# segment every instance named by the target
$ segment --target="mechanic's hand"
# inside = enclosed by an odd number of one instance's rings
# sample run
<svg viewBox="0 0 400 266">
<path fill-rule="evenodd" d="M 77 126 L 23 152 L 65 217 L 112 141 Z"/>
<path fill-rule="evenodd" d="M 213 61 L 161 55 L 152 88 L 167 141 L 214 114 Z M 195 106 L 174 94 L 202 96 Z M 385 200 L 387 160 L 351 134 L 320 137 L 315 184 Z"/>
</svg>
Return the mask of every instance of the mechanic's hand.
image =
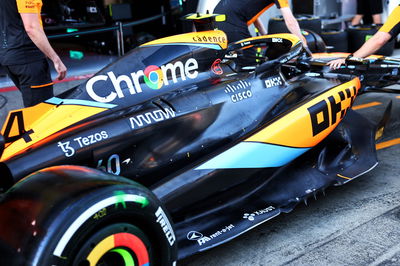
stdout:
<svg viewBox="0 0 400 266">
<path fill-rule="evenodd" d="M 58 74 L 57 79 L 60 80 L 64 79 L 66 75 L 67 71 L 67 69 L 63 62 L 62 62 L 60 58 L 57 58 L 57 59 L 53 61 L 55 70 L 56 70 Z"/>
<path fill-rule="evenodd" d="M 301 36 L 301 40 L 303 44 L 303 46 L 308 47 L 307 41 L 305 37 L 302 35 Z"/>
<path fill-rule="evenodd" d="M 308 46 L 307 45 L 303 45 L 304 48 L 308 55 L 308 56 L 312 57 L 312 53 Z"/>
<path fill-rule="evenodd" d="M 339 69 L 341 66 L 342 65 L 346 64 L 346 60 L 345 58 L 341 58 L 339 59 L 333 60 L 327 63 L 327 65 L 329 65 L 331 69 Z"/>
<path fill-rule="evenodd" d="M 304 48 L 307 53 L 310 57 L 312 57 L 312 53 L 308 46 L 306 38 L 302 35 L 301 38 L 302 36 L 301 40 Z"/>
</svg>

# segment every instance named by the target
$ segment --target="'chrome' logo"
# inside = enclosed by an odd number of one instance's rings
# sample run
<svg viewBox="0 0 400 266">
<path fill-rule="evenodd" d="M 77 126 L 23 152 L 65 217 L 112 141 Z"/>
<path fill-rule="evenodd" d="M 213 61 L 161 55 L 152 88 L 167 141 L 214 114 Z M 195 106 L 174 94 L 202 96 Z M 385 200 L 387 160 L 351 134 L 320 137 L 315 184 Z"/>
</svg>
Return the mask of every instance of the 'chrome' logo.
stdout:
<svg viewBox="0 0 400 266">
<path fill-rule="evenodd" d="M 181 80 L 194 79 L 198 76 L 198 63 L 194 58 L 190 58 L 184 64 L 180 61 L 164 65 L 160 67 L 153 65 L 146 67 L 144 71 L 140 70 L 136 72 L 133 72 L 128 75 L 121 75 L 117 76 L 111 71 L 106 73 L 108 75 L 97 75 L 88 80 L 86 84 L 86 89 L 89 96 L 95 101 L 105 103 L 111 102 L 117 98 L 125 98 L 123 88 L 128 88 L 131 95 L 143 92 L 141 85 L 143 82 L 151 89 L 156 90 L 160 89 L 165 85 L 169 85 L 170 80 L 174 84 L 178 82 L 178 76 Z M 102 86 L 101 82 L 106 82 L 109 78 L 114 88 L 105 96 L 98 95 L 103 93 L 108 90 L 104 85 Z M 121 87 L 121 83 L 125 83 L 125 85 Z"/>
<path fill-rule="evenodd" d="M 158 67 L 154 65 L 150 65 L 152 66 L 148 66 L 144 71 L 145 77 L 144 75 L 144 80 L 147 86 L 149 86 L 149 88 L 156 90 L 161 88 L 163 84 L 163 75 L 162 70 Z"/>
</svg>

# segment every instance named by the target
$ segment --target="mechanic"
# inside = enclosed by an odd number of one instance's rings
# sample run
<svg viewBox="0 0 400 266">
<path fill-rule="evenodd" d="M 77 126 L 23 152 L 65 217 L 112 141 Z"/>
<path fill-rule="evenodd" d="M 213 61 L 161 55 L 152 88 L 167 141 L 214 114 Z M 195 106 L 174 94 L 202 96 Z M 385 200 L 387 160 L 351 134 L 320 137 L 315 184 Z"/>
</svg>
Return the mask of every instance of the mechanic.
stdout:
<svg viewBox="0 0 400 266">
<path fill-rule="evenodd" d="M 381 24 L 382 22 L 381 15 L 383 11 L 383 9 L 382 0 L 357 0 L 357 13 L 354 17 L 351 22 L 351 25 L 359 25 L 362 19 L 363 19 L 363 23 L 366 24 L 365 17 L 367 15 L 372 15 L 372 22 L 375 24 Z"/>
<path fill-rule="evenodd" d="M 292 12 L 289 6 L 288 0 L 221 0 L 214 9 L 214 13 L 226 15 L 226 21 L 218 23 L 218 28 L 227 34 L 229 42 L 236 42 L 236 41 L 251 37 L 248 26 L 254 23 L 262 35 L 268 34 L 259 19 L 260 15 L 275 4 L 280 9 L 286 25 L 291 33 L 297 36 L 305 43 L 307 42 L 301 32 L 299 25 Z"/>
<path fill-rule="evenodd" d="M 305 37 L 301 33 L 300 27 L 289 6 L 288 0 L 221 0 L 216 6 L 213 13 L 226 15 L 226 21 L 217 23 L 217 28 L 223 31 L 227 34 L 229 43 L 252 37 L 249 31 L 249 25 L 254 24 L 260 33 L 262 35 L 268 34 L 259 18 L 265 11 L 275 4 L 280 9 L 286 25 L 291 33 L 299 37 L 302 41 L 304 46 L 307 46 Z M 246 49 L 245 51 L 251 49 Z"/>
<path fill-rule="evenodd" d="M 400 5 L 394 9 L 383 26 L 367 41 L 360 47 L 357 51 L 347 57 L 353 57 L 362 58 L 371 55 L 378 50 L 383 46 L 389 41 L 397 36 L 400 32 Z M 327 62 L 331 69 L 337 69 L 346 62 L 346 58 L 342 58 Z"/>
<path fill-rule="evenodd" d="M 0 53 L 0 64 L 3 65 L 6 71 L 16 86 L 22 92 L 23 103 L 25 107 L 32 106 L 45 100 L 53 96 L 53 84 L 50 73 L 49 63 L 46 56 L 53 62 L 54 67 L 58 74 L 57 79 L 62 80 L 66 75 L 67 69 L 59 57 L 50 44 L 46 36 L 42 25 L 41 16 L 42 0 L 3 0 L 0 12 L 0 42 L 1 46 Z"/>
</svg>

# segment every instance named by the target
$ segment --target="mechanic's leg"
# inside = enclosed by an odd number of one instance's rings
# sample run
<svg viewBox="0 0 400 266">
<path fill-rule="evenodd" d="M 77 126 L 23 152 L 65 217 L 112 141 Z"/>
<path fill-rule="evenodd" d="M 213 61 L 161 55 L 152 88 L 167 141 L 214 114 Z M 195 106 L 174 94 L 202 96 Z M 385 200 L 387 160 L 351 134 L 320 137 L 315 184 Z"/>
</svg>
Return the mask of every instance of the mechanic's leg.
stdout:
<svg viewBox="0 0 400 266">
<path fill-rule="evenodd" d="M 26 107 L 25 103 L 30 103 L 31 101 L 31 95 L 29 85 L 28 87 L 26 86 L 21 87 L 21 83 L 20 81 L 21 77 L 20 72 L 21 74 L 21 66 L 19 65 L 12 65 L 10 66 L 5 66 L 6 72 L 7 70 L 8 75 L 18 89 L 20 91 L 22 95 L 23 105 Z"/>
<path fill-rule="evenodd" d="M 372 16 L 373 23 L 376 24 L 382 24 L 382 20 L 381 15 L 383 12 L 383 5 L 382 0 L 369 0 L 370 4 L 370 8 Z"/>
<path fill-rule="evenodd" d="M 18 79 L 18 76 L 13 73 L 9 67 L 10 66 L 4 66 L 4 68 L 6 71 L 9 77 L 17 88 L 19 88 L 20 87 L 20 83 Z"/>
<path fill-rule="evenodd" d="M 351 22 L 351 26 L 352 24 L 353 26 L 361 24 L 361 20 L 362 20 L 367 11 L 367 6 L 365 2 L 367 0 L 357 0 L 356 13 L 356 14 L 353 18 Z"/>
<path fill-rule="evenodd" d="M 373 23 L 376 24 L 382 24 L 382 21 L 381 14 L 374 14 L 372 15 Z"/>
<path fill-rule="evenodd" d="M 51 77 L 49 63 L 47 59 L 45 59 L 41 61 L 36 63 L 37 68 L 39 73 L 36 74 L 40 76 L 40 78 L 36 80 L 31 83 L 32 95 L 32 105 L 35 105 L 48 99 L 54 96 L 53 89 L 53 83 Z"/>
<path fill-rule="evenodd" d="M 51 79 L 49 64 L 47 59 L 37 61 L 22 65 L 16 65 L 8 66 L 8 70 L 14 77 L 19 82 L 19 86 L 17 86 L 21 92 L 24 105 L 26 107 L 32 106 L 44 101 L 53 96 L 53 83 Z"/>
<path fill-rule="evenodd" d="M 359 14 L 358 14 L 354 16 L 351 22 L 352 27 L 353 26 L 358 25 L 360 24 L 363 17 L 363 15 Z"/>
</svg>

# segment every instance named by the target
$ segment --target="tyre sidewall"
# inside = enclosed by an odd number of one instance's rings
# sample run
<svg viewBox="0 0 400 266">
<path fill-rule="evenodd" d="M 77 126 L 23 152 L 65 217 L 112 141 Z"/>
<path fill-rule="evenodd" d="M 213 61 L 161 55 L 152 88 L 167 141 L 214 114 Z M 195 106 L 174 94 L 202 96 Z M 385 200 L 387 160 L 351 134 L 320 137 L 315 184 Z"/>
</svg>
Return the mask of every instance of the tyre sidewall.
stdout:
<svg viewBox="0 0 400 266">
<path fill-rule="evenodd" d="M 134 225 L 142 231 L 150 241 L 152 248 L 151 252 L 153 255 L 152 265 L 171 265 L 176 258 L 176 244 L 175 235 L 173 241 L 167 239 L 165 223 L 171 221 L 168 216 L 166 211 L 158 200 L 152 195 L 150 191 L 140 190 L 136 187 L 130 188 L 125 186 L 116 188 L 114 187 L 103 188 L 99 191 L 94 191 L 74 200 L 70 203 L 68 207 L 58 214 L 54 220 L 49 223 L 46 248 L 41 250 L 38 255 L 39 259 L 38 265 L 70 265 L 74 257 L 78 254 L 83 243 L 89 239 L 98 231 L 110 225 L 118 223 L 126 223 Z M 116 190 L 121 195 L 132 197 L 146 198 L 149 203 L 145 206 L 140 203 L 128 201 L 124 202 L 122 200 L 116 204 L 105 204 L 104 202 L 115 196 Z M 66 244 L 60 257 L 56 256 L 54 252 L 61 242 Z M 63 237 L 70 228 L 76 228 L 71 237 L 67 241 Z M 89 218 L 83 219 L 88 213 L 92 213 Z M 163 214 L 160 219 L 159 212 Z"/>
</svg>

